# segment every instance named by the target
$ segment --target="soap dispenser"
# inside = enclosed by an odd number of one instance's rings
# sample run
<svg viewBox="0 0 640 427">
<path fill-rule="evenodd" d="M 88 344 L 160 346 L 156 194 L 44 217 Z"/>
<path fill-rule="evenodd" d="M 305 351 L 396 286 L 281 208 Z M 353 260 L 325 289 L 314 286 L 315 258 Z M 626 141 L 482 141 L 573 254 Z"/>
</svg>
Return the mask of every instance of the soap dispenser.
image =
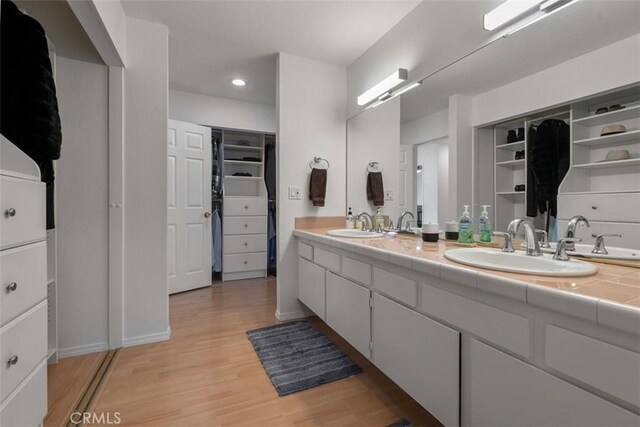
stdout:
<svg viewBox="0 0 640 427">
<path fill-rule="evenodd" d="M 355 220 L 353 216 L 352 209 L 353 208 L 349 207 L 348 210 L 347 216 L 345 222 L 345 228 L 348 229 L 354 229 L 355 227 Z"/>
<path fill-rule="evenodd" d="M 482 205 L 483 210 L 479 219 L 480 242 L 489 243 L 492 241 L 492 233 L 490 221 L 488 212 L 487 208 L 491 207 L 491 205 Z"/>
<path fill-rule="evenodd" d="M 376 212 L 373 218 L 373 226 L 376 231 L 382 230 L 384 226 L 384 217 L 381 211 L 381 207 L 377 207 Z"/>
<path fill-rule="evenodd" d="M 469 210 L 470 205 L 463 205 L 464 211 L 458 222 L 459 235 L 458 236 L 458 242 L 467 244 L 474 243 L 473 232 L 473 221 L 470 215 Z"/>
</svg>

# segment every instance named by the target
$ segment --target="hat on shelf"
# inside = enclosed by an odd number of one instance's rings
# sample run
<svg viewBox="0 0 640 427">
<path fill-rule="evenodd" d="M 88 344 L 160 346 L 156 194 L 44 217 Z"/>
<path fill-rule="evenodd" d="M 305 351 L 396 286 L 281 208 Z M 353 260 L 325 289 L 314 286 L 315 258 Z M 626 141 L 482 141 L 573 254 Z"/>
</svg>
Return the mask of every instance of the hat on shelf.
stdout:
<svg viewBox="0 0 640 427">
<path fill-rule="evenodd" d="M 620 124 L 613 124 L 603 127 L 601 131 L 601 136 L 613 135 L 614 134 L 622 133 L 626 132 L 626 127 Z"/>
<path fill-rule="evenodd" d="M 617 161 L 630 159 L 630 154 L 628 150 L 610 150 L 607 154 L 605 159 L 598 162 L 600 162 Z"/>
</svg>

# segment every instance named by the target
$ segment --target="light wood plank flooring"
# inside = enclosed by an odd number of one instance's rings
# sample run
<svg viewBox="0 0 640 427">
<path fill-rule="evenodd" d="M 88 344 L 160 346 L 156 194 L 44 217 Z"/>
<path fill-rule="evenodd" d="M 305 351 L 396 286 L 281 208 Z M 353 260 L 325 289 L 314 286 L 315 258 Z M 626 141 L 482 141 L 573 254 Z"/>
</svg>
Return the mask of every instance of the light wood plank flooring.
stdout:
<svg viewBox="0 0 640 427">
<path fill-rule="evenodd" d="M 310 319 L 365 370 L 362 374 L 284 397 L 278 397 L 246 336 L 244 331 L 276 323 L 274 315 L 276 305 L 275 278 L 236 282 L 179 294 L 170 298 L 170 320 L 172 334 L 171 341 L 123 349 L 96 400 L 94 412 L 119 412 L 124 425 L 175 426 L 238 426 L 341 425 L 384 426 L 401 418 L 409 420 L 416 426 L 440 425 L 435 419 L 318 319 Z"/>
</svg>

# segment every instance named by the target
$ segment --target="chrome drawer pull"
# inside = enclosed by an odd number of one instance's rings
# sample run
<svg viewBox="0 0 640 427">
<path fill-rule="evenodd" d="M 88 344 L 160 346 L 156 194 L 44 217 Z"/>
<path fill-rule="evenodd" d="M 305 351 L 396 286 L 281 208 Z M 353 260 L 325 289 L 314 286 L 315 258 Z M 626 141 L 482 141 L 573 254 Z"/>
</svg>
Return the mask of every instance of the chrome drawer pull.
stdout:
<svg viewBox="0 0 640 427">
<path fill-rule="evenodd" d="M 5 211 L 5 216 L 9 218 L 12 217 L 14 217 L 16 214 L 16 210 L 14 208 L 10 208 Z"/>
<path fill-rule="evenodd" d="M 17 288 L 17 282 L 12 282 L 6 286 L 7 293 L 8 292 L 12 292 L 16 290 Z"/>
<path fill-rule="evenodd" d="M 7 360 L 7 364 L 10 368 L 10 366 L 15 366 L 18 362 L 19 359 L 17 355 L 14 355 Z"/>
<path fill-rule="evenodd" d="M 595 205 L 593 205 L 592 208 L 592 210 L 596 210 L 599 208 Z"/>
</svg>

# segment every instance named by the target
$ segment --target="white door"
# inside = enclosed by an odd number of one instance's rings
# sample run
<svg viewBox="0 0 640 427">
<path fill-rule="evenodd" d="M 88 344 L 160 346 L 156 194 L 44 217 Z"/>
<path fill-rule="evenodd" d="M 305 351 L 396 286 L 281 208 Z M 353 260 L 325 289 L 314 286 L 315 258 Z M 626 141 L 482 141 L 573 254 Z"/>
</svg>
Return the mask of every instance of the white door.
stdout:
<svg viewBox="0 0 640 427">
<path fill-rule="evenodd" d="M 212 241 L 211 220 L 211 157 L 212 153 L 210 128 L 173 120 L 169 120 L 168 139 L 168 184 L 167 188 L 168 218 L 168 287 L 171 294 L 211 285 L 211 245 Z"/>
<path fill-rule="evenodd" d="M 399 177 L 398 212 L 411 211 L 415 216 L 413 197 L 414 168 L 413 155 L 413 145 L 400 145 L 399 162 Z M 415 221 L 413 226 L 416 226 Z"/>
</svg>

